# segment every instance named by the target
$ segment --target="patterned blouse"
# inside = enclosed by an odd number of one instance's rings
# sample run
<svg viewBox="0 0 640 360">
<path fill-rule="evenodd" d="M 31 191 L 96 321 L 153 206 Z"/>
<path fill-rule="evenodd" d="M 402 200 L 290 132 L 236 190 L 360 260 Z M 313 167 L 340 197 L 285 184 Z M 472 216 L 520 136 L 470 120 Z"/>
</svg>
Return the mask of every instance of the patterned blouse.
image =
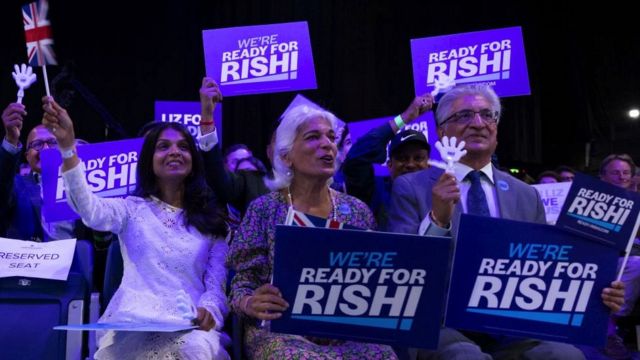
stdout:
<svg viewBox="0 0 640 360">
<path fill-rule="evenodd" d="M 276 224 L 285 224 L 289 204 L 280 192 L 272 192 L 253 201 L 250 205 L 231 246 L 228 262 L 236 271 L 231 290 L 231 307 L 237 314 L 243 314 L 240 309 L 240 301 L 243 296 L 252 294 L 255 289 L 270 282 L 273 261 Z M 314 359 L 330 359 L 353 360 L 358 359 L 385 360 L 398 358 L 390 346 L 329 339 L 322 339 L 270 332 L 268 323 L 263 327 L 258 327 L 259 320 L 245 318 L 245 327 L 244 346 L 249 359 L 289 359 L 293 360 Z M 362 202 L 351 196 L 337 192 L 335 196 L 336 220 L 362 229 L 374 229 L 376 225 L 370 209 Z"/>
</svg>

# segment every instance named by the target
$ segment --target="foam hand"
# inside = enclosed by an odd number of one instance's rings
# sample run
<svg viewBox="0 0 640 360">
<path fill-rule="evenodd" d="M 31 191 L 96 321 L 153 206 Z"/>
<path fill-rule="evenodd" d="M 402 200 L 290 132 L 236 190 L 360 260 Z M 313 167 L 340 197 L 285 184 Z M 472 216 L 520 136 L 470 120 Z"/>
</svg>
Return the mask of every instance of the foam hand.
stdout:
<svg viewBox="0 0 640 360">
<path fill-rule="evenodd" d="M 435 98 L 439 93 L 443 93 L 453 88 L 456 84 L 454 79 L 448 76 L 443 74 L 438 74 L 434 80 L 434 90 L 431 91 L 431 95 Z"/>
<path fill-rule="evenodd" d="M 460 141 L 460 143 L 457 143 L 457 139 L 454 137 L 449 138 L 445 136 L 435 144 L 442 158 L 445 162 L 442 162 L 433 160 L 429 160 L 429 164 L 433 166 L 441 168 L 449 173 L 453 173 L 454 166 L 467 152 L 463 147 L 467 144 L 463 141 Z"/>
<path fill-rule="evenodd" d="M 37 75 L 33 72 L 31 67 L 26 65 L 27 64 L 23 64 L 19 67 L 18 65 L 14 65 L 14 72 L 11 73 L 19 89 L 17 95 L 17 103 L 21 104 L 24 96 L 24 90 L 30 87 L 36 80 Z"/>
</svg>

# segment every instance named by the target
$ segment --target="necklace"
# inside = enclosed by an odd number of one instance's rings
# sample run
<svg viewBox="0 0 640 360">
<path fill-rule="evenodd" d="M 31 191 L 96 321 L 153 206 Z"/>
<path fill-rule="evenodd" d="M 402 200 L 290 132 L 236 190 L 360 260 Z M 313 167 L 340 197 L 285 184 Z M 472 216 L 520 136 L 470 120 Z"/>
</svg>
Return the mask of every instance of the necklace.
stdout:
<svg viewBox="0 0 640 360">
<path fill-rule="evenodd" d="M 337 221 L 337 210 L 334 192 L 331 188 L 328 188 L 330 200 L 331 202 L 331 209 L 330 214 L 332 214 L 332 219 L 333 221 Z M 295 210 L 293 206 L 293 201 L 290 189 L 290 187 L 287 187 L 287 198 L 290 208 L 290 209 Z"/>
<path fill-rule="evenodd" d="M 179 225 L 178 219 L 181 214 L 183 209 L 178 208 L 164 202 L 158 198 L 152 195 L 151 198 L 153 202 L 159 208 L 160 212 L 156 215 L 162 224 L 166 227 L 170 229 L 174 229 Z"/>
</svg>

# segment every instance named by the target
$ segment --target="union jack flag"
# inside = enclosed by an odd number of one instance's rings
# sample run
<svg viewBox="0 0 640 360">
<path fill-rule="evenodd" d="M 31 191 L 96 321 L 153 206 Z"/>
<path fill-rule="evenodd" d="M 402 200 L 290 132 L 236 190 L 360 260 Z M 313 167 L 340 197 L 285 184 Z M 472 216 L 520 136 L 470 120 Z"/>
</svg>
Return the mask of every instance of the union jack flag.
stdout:
<svg viewBox="0 0 640 360">
<path fill-rule="evenodd" d="M 299 211 L 294 210 L 293 214 L 292 223 L 291 225 L 295 226 L 306 227 L 315 227 L 335 229 L 359 229 L 359 228 L 331 219 L 327 219 L 303 213 Z"/>
<path fill-rule="evenodd" d="M 22 11 L 29 65 L 34 66 L 53 65 L 57 65 L 53 48 L 53 41 L 51 27 L 50 23 L 47 17 L 48 9 L 48 4 L 46 0 L 40 0 L 23 6 Z"/>
</svg>

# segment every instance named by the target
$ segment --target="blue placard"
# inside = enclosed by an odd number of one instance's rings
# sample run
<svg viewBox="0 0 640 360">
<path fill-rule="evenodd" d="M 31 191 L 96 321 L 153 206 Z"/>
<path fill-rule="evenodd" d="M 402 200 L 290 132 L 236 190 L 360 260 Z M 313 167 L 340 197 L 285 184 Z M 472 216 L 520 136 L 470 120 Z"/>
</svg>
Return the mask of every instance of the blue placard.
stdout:
<svg viewBox="0 0 640 360">
<path fill-rule="evenodd" d="M 620 250 L 625 250 L 637 231 L 637 224 L 640 207 L 640 195 L 584 174 L 577 173 L 574 179 L 557 221 L 556 226 L 608 243 Z"/>
<path fill-rule="evenodd" d="M 355 230 L 339 230 L 319 228 L 277 226 L 275 248 L 273 283 L 280 290 L 290 306 L 280 319 L 271 322 L 271 331 L 356 341 L 426 348 L 433 348 L 437 346 L 442 317 L 449 260 L 451 239 Z"/>
<path fill-rule="evenodd" d="M 601 301 L 601 291 L 614 280 L 618 254 L 618 250 L 611 246 L 547 225 L 467 215 L 462 215 L 456 245 L 446 318 L 446 326 L 453 328 L 519 337 L 525 337 L 604 347 L 610 310 Z"/>
</svg>

